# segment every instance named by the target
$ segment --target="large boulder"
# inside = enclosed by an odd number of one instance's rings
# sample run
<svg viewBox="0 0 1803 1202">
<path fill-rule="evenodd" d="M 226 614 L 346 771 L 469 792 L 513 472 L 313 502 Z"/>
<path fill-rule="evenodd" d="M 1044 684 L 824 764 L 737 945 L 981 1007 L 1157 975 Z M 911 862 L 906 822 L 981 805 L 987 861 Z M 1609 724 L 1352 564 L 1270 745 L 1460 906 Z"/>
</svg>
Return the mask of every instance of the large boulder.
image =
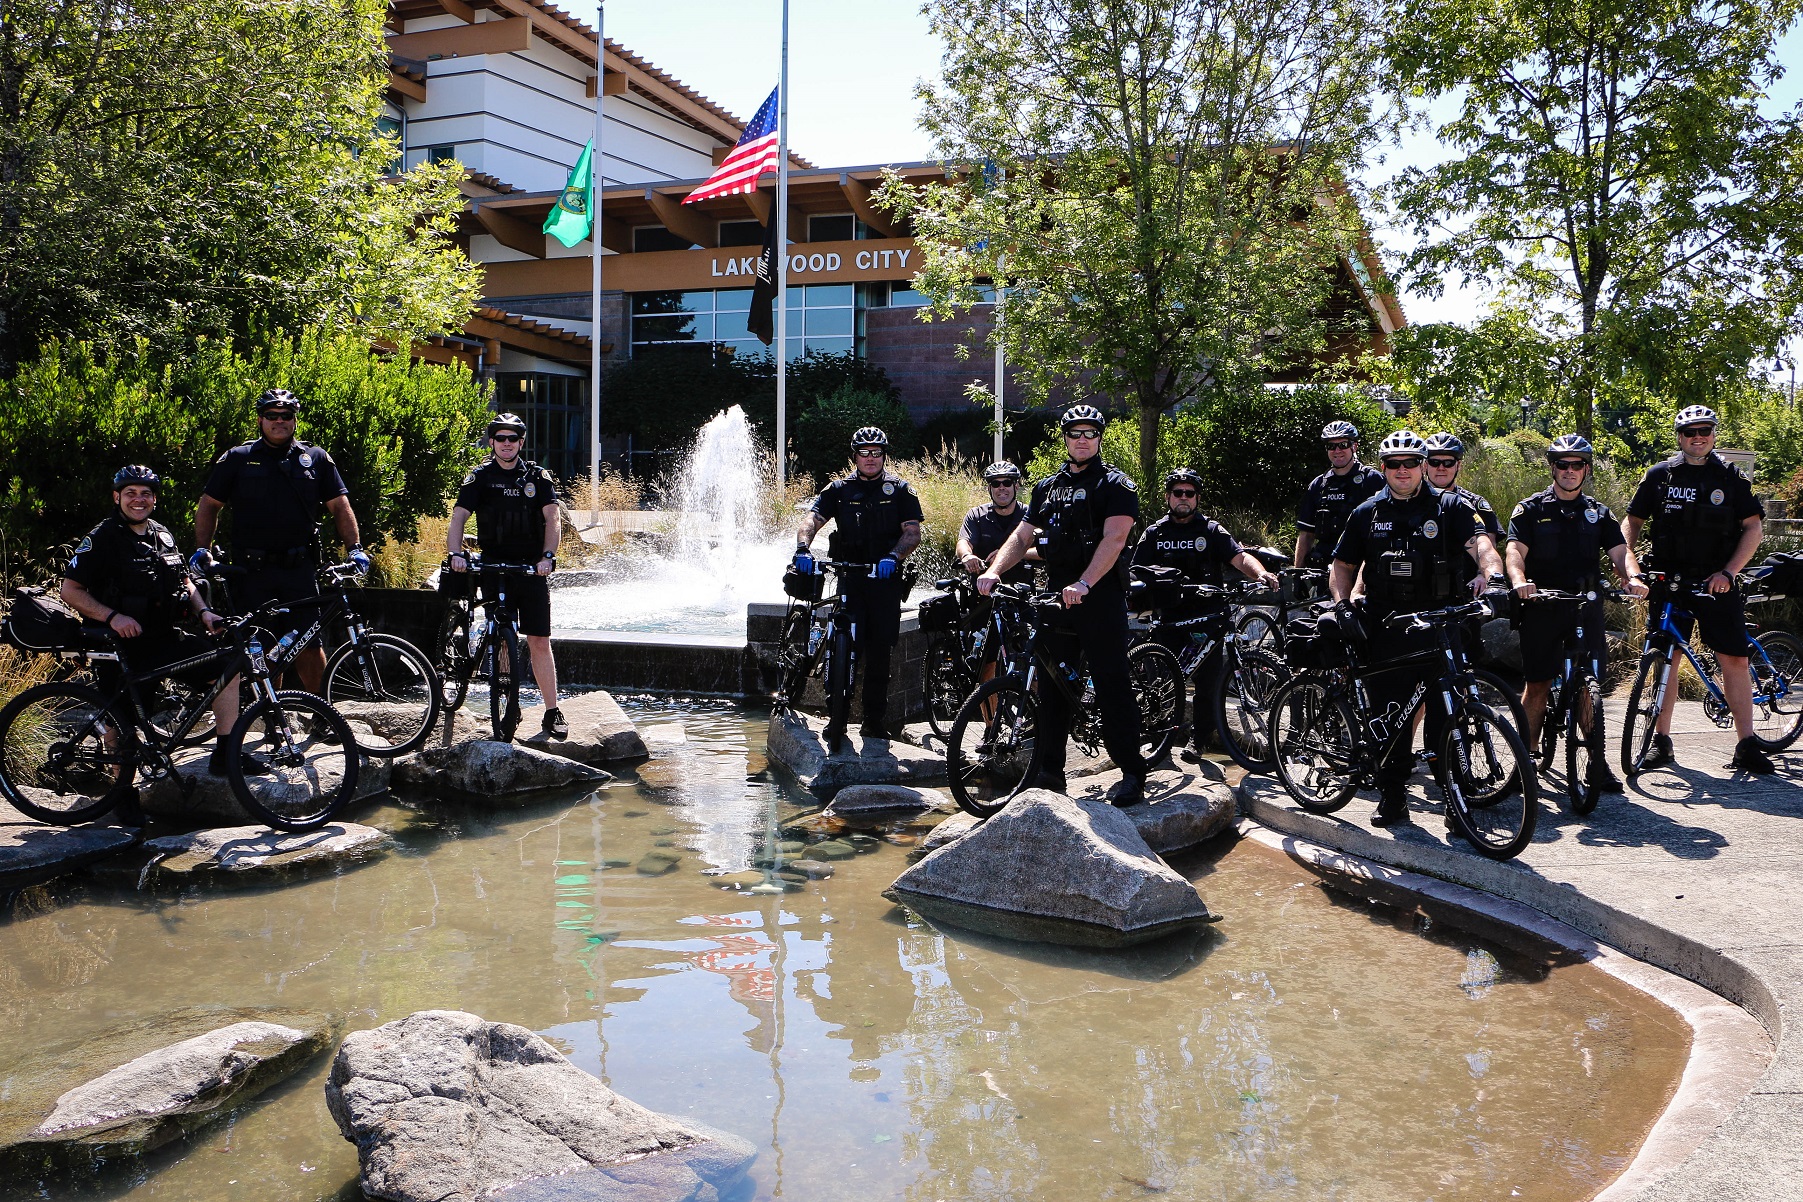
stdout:
<svg viewBox="0 0 1803 1202">
<path fill-rule="evenodd" d="M 416 733 L 420 715 L 419 706 L 395 702 L 382 702 L 338 700 L 333 705 L 348 722 L 368 730 L 373 737 L 392 745 Z M 487 724 L 478 725 L 475 716 L 467 709 L 459 709 L 452 717 L 451 742 L 482 736 Z M 445 743 L 445 716 L 442 710 L 424 745 L 428 746 Z M 364 746 L 378 746 L 369 738 L 360 733 L 359 737 Z"/>
<path fill-rule="evenodd" d="M 6 1066 L 7 1095 L 0 1103 L 0 1167 L 50 1164 L 83 1169 L 100 1160 L 144 1153 L 226 1116 L 329 1046 L 339 1030 L 334 1019 L 310 1012 L 193 1009 L 122 1027 L 59 1049 L 34 1049 L 31 1060 Z"/>
<path fill-rule="evenodd" d="M 900 818 L 930 812 L 951 813 L 957 810 L 955 802 L 943 791 L 896 784 L 851 785 L 840 790 L 826 809 L 827 814 L 854 823 Z"/>
<path fill-rule="evenodd" d="M 153 855 L 145 875 L 150 879 L 188 880 L 202 877 L 251 883 L 322 867 L 336 867 L 360 863 L 382 855 L 393 841 L 383 830 L 343 821 L 306 833 L 277 832 L 261 826 L 215 828 L 147 840 L 143 847 Z"/>
<path fill-rule="evenodd" d="M 927 855 L 898 878 L 884 895 L 929 919 L 1010 938 L 1084 946 L 1115 947 L 1131 945 L 1199 927 L 1214 920 L 1191 884 L 1157 858 L 1125 814 L 1106 804 L 1081 801 L 1043 790 L 1027 790 L 999 813 L 959 839 Z"/>
<path fill-rule="evenodd" d="M 431 747 L 397 762 L 396 783 L 425 788 L 471 801 L 505 802 L 543 791 L 586 785 L 598 786 L 612 779 L 610 774 L 600 769 L 524 746 L 480 738 L 448 747 Z"/>
<path fill-rule="evenodd" d="M 186 795 L 173 777 L 166 776 L 140 786 L 140 806 L 148 816 L 167 819 L 184 826 L 241 826 L 259 821 L 242 807 L 227 777 L 208 771 L 209 748 L 201 748 L 179 753 L 175 758 L 179 772 L 193 785 Z M 361 758 L 353 801 L 376 797 L 388 791 L 391 781 L 391 760 L 365 756 Z M 248 777 L 252 789 L 260 794 L 285 786 L 268 777 Z M 338 781 L 336 772 L 323 773 L 325 787 L 336 788 Z"/>
<path fill-rule="evenodd" d="M 745 1140 L 644 1108 L 607 1088 L 529 1030 L 460 1011 L 425 1011 L 346 1038 L 335 1059 L 325 1088 L 327 1105 L 342 1134 L 358 1147 L 362 1188 L 368 1196 L 399 1202 L 474 1202 L 478 1199 L 627 1198 L 649 1202 L 715 1199 L 740 1180 L 756 1152 Z"/>
<path fill-rule="evenodd" d="M 848 732 L 847 749 L 829 757 L 822 738 L 826 720 L 789 711 L 774 712 L 768 725 L 767 750 L 769 758 L 795 777 L 802 786 L 823 799 L 830 799 L 847 786 L 869 784 L 941 785 L 946 782 L 945 756 L 936 754 L 898 740 L 867 739 L 858 733 L 855 723 Z"/>
<path fill-rule="evenodd" d="M 116 827 L 83 826 L 70 828 L 44 824 L 30 818 L 0 800 L 0 892 L 21 888 L 48 880 L 129 848 L 138 838 L 133 831 Z"/>
<path fill-rule="evenodd" d="M 637 728 L 609 693 L 599 690 L 559 699 L 559 706 L 569 726 L 569 736 L 564 739 L 555 739 L 541 731 L 520 739 L 522 744 L 540 751 L 588 764 L 599 764 L 642 760 L 648 757 L 646 743 Z"/>
</svg>

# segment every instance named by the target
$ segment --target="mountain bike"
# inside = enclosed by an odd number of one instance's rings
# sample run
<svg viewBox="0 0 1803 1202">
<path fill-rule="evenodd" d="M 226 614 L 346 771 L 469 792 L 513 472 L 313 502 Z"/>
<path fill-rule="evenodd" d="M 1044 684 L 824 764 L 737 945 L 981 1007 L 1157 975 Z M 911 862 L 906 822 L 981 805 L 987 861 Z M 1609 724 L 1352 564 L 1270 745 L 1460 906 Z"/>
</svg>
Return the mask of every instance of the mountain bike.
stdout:
<svg viewBox="0 0 1803 1202">
<path fill-rule="evenodd" d="M 817 559 L 815 573 L 807 578 L 809 597 L 790 597 L 778 650 L 778 689 L 772 703 L 781 712 L 797 712 L 809 680 L 818 674 L 822 678 L 829 726 L 842 730 L 848 723 L 857 677 L 857 628 L 844 591 L 844 581 L 852 577 L 875 579 L 875 565 Z M 826 575 L 837 577 L 838 585 L 831 595 L 822 597 Z"/>
<path fill-rule="evenodd" d="M 1018 654 L 1010 659 L 1007 672 L 979 685 L 961 706 L 947 741 L 948 780 L 953 797 L 964 811 L 983 819 L 998 812 L 1031 782 L 1043 757 L 1037 738 L 1039 697 L 1046 688 L 1057 690 L 1070 713 L 1070 737 L 1084 754 L 1095 757 L 1103 748 L 1102 724 L 1093 689 L 1079 668 L 1055 653 L 1046 635 L 1064 608 L 1059 592 L 1038 593 L 1026 585 L 998 585 L 990 595 L 998 608 L 1017 616 L 1026 633 Z M 1128 652 L 1129 674 L 1141 721 L 1141 754 L 1150 764 L 1169 752 L 1179 730 L 1183 677 L 1175 657 L 1163 646 L 1143 643 Z"/>
<path fill-rule="evenodd" d="M 507 592 L 509 580 L 537 574 L 535 565 L 488 562 L 472 555 L 466 559 L 471 584 L 469 596 L 448 596 L 436 643 L 446 737 L 450 737 L 455 716 L 465 702 L 472 679 L 480 675 L 488 684 L 490 721 L 495 740 L 511 742 L 521 719 L 519 699 L 520 677 L 523 666 L 516 612 Z M 478 622 L 474 611 L 479 605 L 484 612 Z M 490 587 L 477 589 L 478 580 Z M 440 572 L 449 572 L 448 561 Z"/>
<path fill-rule="evenodd" d="M 1602 789 L 1592 778 L 1605 770 L 1607 756 L 1604 727 L 1603 687 L 1596 660 L 1583 651 L 1585 631 L 1581 619 L 1584 607 L 1600 599 L 1621 600 L 1627 595 L 1612 589 L 1599 589 L 1582 593 L 1539 589 L 1522 604 L 1555 606 L 1568 617 L 1562 641 L 1561 665 L 1551 681 L 1537 749 L 1539 767 L 1550 768 L 1562 733 L 1565 740 L 1565 792 L 1573 814 L 1590 815 L 1600 800 Z"/>
<path fill-rule="evenodd" d="M 927 644 L 922 660 L 922 682 L 929 726 L 942 740 L 947 737 L 965 699 L 987 677 L 1006 670 L 1006 662 L 1019 641 L 1006 619 L 1004 611 L 977 594 L 973 578 L 967 575 L 934 582 L 942 596 L 925 600 L 919 610 L 921 626 L 928 629 Z M 974 622 L 972 615 L 981 609 L 984 619 Z"/>
<path fill-rule="evenodd" d="M 1270 721 L 1278 778 L 1298 804 L 1310 813 L 1330 814 L 1345 806 L 1359 787 L 1375 784 L 1380 764 L 1396 749 L 1413 738 L 1413 711 L 1424 702 L 1440 705 L 1448 718 L 1431 766 L 1454 824 L 1480 854 L 1493 859 L 1511 859 L 1530 843 L 1538 812 L 1538 782 L 1533 761 L 1508 714 L 1483 703 L 1477 676 L 1465 665 L 1458 627 L 1469 618 L 1493 614 L 1490 603 L 1482 600 L 1441 609 L 1392 615 L 1384 620 L 1388 628 L 1432 631 L 1437 648 L 1340 670 L 1301 670 L 1280 686 L 1271 704 Z M 1406 702 L 1377 710 L 1366 685 L 1373 676 L 1400 670 L 1418 671 L 1425 659 L 1437 656 L 1443 664 L 1441 675 L 1432 682 L 1419 682 Z"/>
<path fill-rule="evenodd" d="M 1235 609 L 1272 592 L 1253 581 L 1235 582 L 1224 587 L 1184 583 L 1177 586 L 1181 599 L 1192 601 L 1219 601 L 1229 603 L 1218 610 L 1190 618 L 1166 619 L 1161 612 L 1154 620 L 1146 637 L 1157 640 L 1160 631 L 1172 631 L 1187 638 L 1176 654 L 1182 678 L 1193 683 L 1195 695 L 1190 737 L 1199 754 L 1212 730 L 1230 757 L 1249 772 L 1270 772 L 1274 766 L 1270 751 L 1266 714 L 1275 690 L 1291 672 L 1278 656 L 1255 646 L 1235 620 Z M 1181 692 L 1176 717 L 1180 726 L 1183 720 Z M 1204 673 L 1212 658 L 1215 667 Z"/>
<path fill-rule="evenodd" d="M 270 827 L 290 831 L 317 830 L 355 796 L 360 760 L 350 728 L 323 698 L 300 691 L 276 690 L 256 624 L 288 614 L 282 602 L 271 602 L 244 616 L 224 619 L 223 640 L 189 658 L 140 674 L 124 670 L 119 640 L 107 630 L 104 642 L 56 654 L 121 665 L 119 684 L 109 693 L 68 679 L 27 688 L 0 709 L 0 794 L 17 809 L 43 822 L 69 826 L 90 821 L 115 808 L 140 773 L 146 779 L 173 778 L 186 798 L 195 786 L 175 758 L 218 694 L 241 675 L 252 699 L 220 743 L 230 787 L 243 809 Z M 163 676 L 218 669 L 213 685 L 193 692 L 165 723 L 145 717 L 155 682 Z"/>
<path fill-rule="evenodd" d="M 1266 564 L 1280 578 L 1280 590 L 1275 598 L 1254 599 L 1249 596 L 1235 603 L 1233 611 L 1235 628 L 1244 646 L 1261 649 L 1281 660 L 1286 658 L 1286 627 L 1290 618 L 1303 611 L 1311 602 L 1326 595 L 1329 572 L 1325 569 Z"/>
</svg>

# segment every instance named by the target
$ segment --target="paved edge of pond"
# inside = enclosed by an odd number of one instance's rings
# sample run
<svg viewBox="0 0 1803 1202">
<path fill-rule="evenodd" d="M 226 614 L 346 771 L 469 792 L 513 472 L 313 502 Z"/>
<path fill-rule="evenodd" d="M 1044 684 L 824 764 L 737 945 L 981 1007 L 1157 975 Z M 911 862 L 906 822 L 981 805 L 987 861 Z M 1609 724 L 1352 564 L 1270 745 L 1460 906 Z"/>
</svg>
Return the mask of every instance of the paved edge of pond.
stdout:
<svg viewBox="0 0 1803 1202">
<path fill-rule="evenodd" d="M 1536 910 L 1604 944 L 1713 991 L 1747 1011 L 1762 1025 L 1774 1048 L 1770 1065 L 1721 1112 L 1719 1120 L 1683 1162 L 1606 1192 L 1611 1202 L 1737 1202 L 1803 1196 L 1803 1033 L 1797 1018 L 1803 1005 L 1803 785 L 1797 781 L 1803 758 L 1797 750 L 1778 757 L 1779 774 L 1761 779 L 1724 768 L 1732 747 L 1731 733 L 1714 728 L 1695 704 L 1680 705 L 1673 730 L 1679 767 L 1644 775 L 1625 796 L 1606 796 L 1594 815 L 1579 819 L 1562 810 L 1562 796 L 1543 797 L 1534 843 L 1512 862 L 1492 862 L 1444 839 L 1438 803 L 1418 778 L 1411 787 L 1415 824 L 1381 831 L 1369 826 L 1374 798 L 1363 793 L 1334 816 L 1304 813 L 1270 778 L 1248 777 L 1236 786 L 1242 815 L 1271 830 L 1386 866 L 1466 887 Z M 1621 730 L 1621 706 L 1610 704 L 1611 737 Z"/>
</svg>

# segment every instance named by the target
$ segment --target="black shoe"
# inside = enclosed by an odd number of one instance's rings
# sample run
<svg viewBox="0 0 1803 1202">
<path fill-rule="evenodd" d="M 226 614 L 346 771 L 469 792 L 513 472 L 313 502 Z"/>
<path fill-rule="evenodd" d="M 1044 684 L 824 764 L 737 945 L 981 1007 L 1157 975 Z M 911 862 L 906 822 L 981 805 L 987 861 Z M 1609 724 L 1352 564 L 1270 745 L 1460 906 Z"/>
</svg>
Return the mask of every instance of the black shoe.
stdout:
<svg viewBox="0 0 1803 1202">
<path fill-rule="evenodd" d="M 1736 747 L 1733 758 L 1728 767 L 1756 775 L 1772 774 L 1776 770 L 1773 762 L 1752 737 L 1740 739 Z"/>
<path fill-rule="evenodd" d="M 1587 785 L 1603 794 L 1621 794 L 1625 792 L 1625 786 L 1619 777 L 1605 765 L 1593 765 L 1587 775 Z"/>
<path fill-rule="evenodd" d="M 567 739 L 569 732 L 569 725 L 560 708 L 553 707 L 544 714 L 541 727 L 542 733 L 558 739 Z"/>
<path fill-rule="evenodd" d="M 1067 782 L 1062 772 L 1042 771 L 1037 773 L 1029 784 L 1029 788 L 1042 789 L 1062 794 L 1068 794 Z"/>
<path fill-rule="evenodd" d="M 1127 807 L 1141 803 L 1145 800 L 1144 792 L 1146 777 L 1142 774 L 1125 774 L 1123 778 L 1109 789 L 1105 799 L 1116 807 Z"/>
<path fill-rule="evenodd" d="M 866 739 L 878 739 L 886 741 L 893 740 L 897 736 L 884 720 L 879 719 L 874 721 L 864 721 L 860 727 L 860 735 Z"/>
<path fill-rule="evenodd" d="M 1411 824 L 1406 783 L 1387 783 L 1380 785 L 1380 801 L 1371 820 L 1373 826 L 1379 828 Z"/>
<path fill-rule="evenodd" d="M 1670 735 L 1654 734 L 1651 746 L 1641 766 L 1642 770 L 1650 770 L 1676 763 Z"/>
<path fill-rule="evenodd" d="M 110 815 L 114 824 L 123 828 L 141 829 L 148 824 L 148 819 L 141 808 L 139 791 L 134 785 L 122 786 Z"/>
<path fill-rule="evenodd" d="M 846 749 L 847 745 L 846 732 L 844 727 L 829 724 L 825 729 L 822 737 L 824 745 L 829 756 L 838 754 Z"/>
<path fill-rule="evenodd" d="M 253 753 L 241 752 L 239 757 L 240 765 L 245 776 L 270 775 L 273 770 L 267 760 Z M 219 751 L 215 750 L 209 757 L 207 771 L 214 776 L 226 777 L 229 773 L 226 757 Z"/>
</svg>

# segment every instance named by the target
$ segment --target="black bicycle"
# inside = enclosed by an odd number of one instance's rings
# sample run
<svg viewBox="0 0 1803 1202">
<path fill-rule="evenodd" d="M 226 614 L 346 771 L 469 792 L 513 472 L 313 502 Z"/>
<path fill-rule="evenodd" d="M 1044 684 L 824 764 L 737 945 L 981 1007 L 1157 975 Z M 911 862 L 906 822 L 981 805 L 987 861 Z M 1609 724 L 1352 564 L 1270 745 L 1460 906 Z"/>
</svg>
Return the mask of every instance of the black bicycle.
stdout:
<svg viewBox="0 0 1803 1202">
<path fill-rule="evenodd" d="M 817 675 L 822 678 L 829 726 L 842 730 L 847 725 L 857 680 L 856 623 L 849 610 L 843 582 L 850 577 L 875 578 L 875 565 L 818 559 L 814 574 L 798 578 L 804 597 L 791 596 L 778 652 L 779 678 L 774 704 L 779 710 L 797 712 L 810 679 Z M 839 584 L 829 596 L 824 593 L 826 576 L 835 576 Z"/>
<path fill-rule="evenodd" d="M 1038 695 L 1046 688 L 1058 690 L 1071 716 L 1070 737 L 1086 755 L 1096 756 L 1103 747 L 1101 717 L 1091 684 L 1079 668 L 1056 655 L 1046 635 L 1065 608 L 1058 592 L 1039 593 L 1024 585 L 998 585 L 991 595 L 998 609 L 1015 611 L 1026 632 L 1019 654 L 1010 661 L 1008 671 L 978 686 L 961 706 L 947 742 L 948 781 L 955 800 L 966 812 L 983 819 L 995 814 L 1030 784 L 1043 758 L 1037 738 Z M 1129 672 L 1141 722 L 1141 754 L 1150 765 L 1166 755 L 1180 732 L 1183 677 L 1175 656 L 1164 647 L 1147 643 L 1129 650 Z"/>
<path fill-rule="evenodd" d="M 1282 660 L 1287 657 L 1286 630 L 1287 623 L 1313 602 L 1325 596 L 1329 574 L 1326 569 L 1279 566 L 1273 569 L 1280 579 L 1280 588 L 1275 599 L 1269 596 L 1241 598 L 1234 606 L 1234 624 L 1243 646 L 1264 650 Z"/>
<path fill-rule="evenodd" d="M 1552 766 L 1561 734 L 1565 741 L 1565 791 L 1572 813 L 1585 816 L 1594 811 L 1603 793 L 1599 778 L 1606 773 L 1607 755 L 1604 726 L 1603 686 L 1594 657 L 1581 651 L 1586 633 L 1580 620 L 1584 607 L 1600 598 L 1620 601 L 1626 595 L 1610 588 L 1578 593 L 1539 589 L 1522 604 L 1554 606 L 1569 619 L 1563 625 L 1560 667 L 1551 681 L 1537 749 L 1540 769 Z"/>
<path fill-rule="evenodd" d="M 467 558 L 468 595 L 446 595 L 446 609 L 436 642 L 442 707 L 447 737 L 474 678 L 479 675 L 487 681 L 491 727 L 496 741 L 511 742 L 521 720 L 519 689 L 523 667 L 516 611 L 507 591 L 509 580 L 536 574 L 536 566 L 486 561 L 472 555 Z M 484 611 L 480 622 L 475 615 L 477 605 Z M 451 571 L 447 561 L 441 568 L 441 575 Z M 477 588 L 478 580 L 490 588 Z"/>
<path fill-rule="evenodd" d="M 1330 814 L 1345 806 L 1358 788 L 1375 783 L 1380 763 L 1395 749 L 1413 738 L 1413 714 L 1424 701 L 1440 705 L 1449 718 L 1430 764 L 1454 824 L 1480 854 L 1498 860 L 1515 857 L 1532 839 L 1538 808 L 1538 781 L 1533 761 L 1515 724 L 1483 701 L 1477 677 L 1465 664 L 1459 627 L 1467 620 L 1494 612 L 1485 600 L 1440 609 L 1392 615 L 1384 621 L 1392 629 L 1427 629 L 1435 635 L 1437 651 L 1402 656 L 1341 670 L 1304 670 L 1293 675 L 1274 696 L 1270 718 L 1278 777 L 1301 808 L 1316 814 Z M 1381 673 L 1419 669 L 1426 657 L 1441 659 L 1444 671 L 1432 684 L 1418 683 L 1407 701 L 1379 711 L 1371 701 L 1366 682 Z"/>
<path fill-rule="evenodd" d="M 982 681 L 1005 670 L 1010 654 L 1020 640 L 1006 619 L 1006 611 L 991 604 L 977 593 L 973 577 L 967 575 L 935 581 L 941 595 L 925 599 L 918 610 L 919 621 L 928 638 L 922 661 L 922 687 L 929 726 L 941 739 L 948 737 L 961 705 Z M 982 613 L 980 622 L 973 616 Z"/>
<path fill-rule="evenodd" d="M 0 709 L 0 795 L 23 813 L 44 822 L 71 826 L 96 819 L 116 807 L 141 771 L 146 779 L 174 778 L 185 797 L 195 786 L 177 757 L 219 693 L 241 675 L 252 699 L 220 743 L 230 787 L 244 809 L 270 827 L 290 831 L 317 830 L 355 796 L 360 760 L 349 726 L 323 698 L 304 692 L 275 689 L 256 623 L 288 614 L 281 602 L 272 602 L 243 617 L 225 619 L 222 641 L 187 659 L 139 675 L 121 670 L 120 684 L 110 693 L 68 679 L 28 687 Z M 192 692 L 165 725 L 146 716 L 159 695 L 153 685 L 163 675 L 218 670 L 212 686 Z M 55 653 L 91 662 L 120 662 L 120 641 L 107 630 L 104 642 Z"/>
</svg>

